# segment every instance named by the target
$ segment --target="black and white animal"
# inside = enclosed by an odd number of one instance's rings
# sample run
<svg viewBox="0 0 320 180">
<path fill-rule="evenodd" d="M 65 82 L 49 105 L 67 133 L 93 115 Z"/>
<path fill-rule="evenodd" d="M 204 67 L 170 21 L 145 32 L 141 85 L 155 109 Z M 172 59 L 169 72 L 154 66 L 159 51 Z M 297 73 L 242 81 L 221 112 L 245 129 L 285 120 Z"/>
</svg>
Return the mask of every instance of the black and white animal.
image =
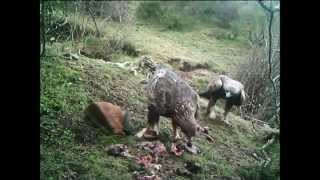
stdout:
<svg viewBox="0 0 320 180">
<path fill-rule="evenodd" d="M 183 80 L 178 76 L 171 70 L 165 67 L 161 66 L 154 66 L 154 71 L 150 77 L 147 81 L 145 87 L 147 93 L 146 94 L 148 98 L 148 124 L 147 131 L 153 131 L 157 136 L 159 133 L 159 120 L 160 116 L 166 117 L 172 119 L 173 132 L 175 140 L 180 138 L 177 128 L 179 127 L 186 136 L 188 141 L 188 144 L 191 145 L 191 138 L 195 136 L 199 131 L 202 132 L 205 130 L 196 122 L 198 121 L 200 116 L 199 95 Z"/>
<path fill-rule="evenodd" d="M 241 106 L 245 100 L 246 98 L 244 87 L 241 83 L 225 75 L 218 75 L 220 76 L 215 76 L 209 83 L 205 92 L 198 94 L 202 97 L 209 99 L 209 102 L 207 108 L 206 114 L 209 115 L 211 107 L 214 107 L 218 99 L 225 99 L 224 117 L 224 121 L 228 124 L 230 125 L 229 121 L 227 120 L 227 116 L 234 104 L 236 106 Z M 211 113 L 215 114 L 213 109 Z"/>
</svg>

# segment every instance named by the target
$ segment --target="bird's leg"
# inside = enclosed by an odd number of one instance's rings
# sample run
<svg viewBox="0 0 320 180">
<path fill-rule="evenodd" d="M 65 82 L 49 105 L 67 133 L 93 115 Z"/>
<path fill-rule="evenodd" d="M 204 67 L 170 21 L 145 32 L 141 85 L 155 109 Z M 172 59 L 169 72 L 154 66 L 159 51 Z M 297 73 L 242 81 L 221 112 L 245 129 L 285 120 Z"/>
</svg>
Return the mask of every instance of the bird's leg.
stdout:
<svg viewBox="0 0 320 180">
<path fill-rule="evenodd" d="M 218 98 L 216 97 L 218 96 L 212 96 L 209 101 L 206 114 L 208 115 L 210 114 L 210 118 L 215 119 L 216 117 L 215 110 L 214 112 L 214 107 L 216 103 Z M 212 107 L 212 111 L 210 112 L 210 111 Z"/>
<path fill-rule="evenodd" d="M 232 126 L 228 119 L 227 120 L 227 115 L 228 115 L 233 105 L 231 104 L 233 103 L 231 103 L 227 101 L 226 100 L 224 115 L 224 121 L 227 125 Z"/>
<path fill-rule="evenodd" d="M 182 139 L 182 138 L 179 134 L 178 128 L 177 125 L 174 120 L 172 120 L 173 132 L 175 142 L 176 141 L 180 139 Z"/>
<path fill-rule="evenodd" d="M 148 124 L 147 133 L 151 131 L 154 131 L 156 135 L 159 135 L 159 124 L 160 116 L 159 114 L 154 107 L 155 106 L 149 106 L 148 109 Z"/>
</svg>

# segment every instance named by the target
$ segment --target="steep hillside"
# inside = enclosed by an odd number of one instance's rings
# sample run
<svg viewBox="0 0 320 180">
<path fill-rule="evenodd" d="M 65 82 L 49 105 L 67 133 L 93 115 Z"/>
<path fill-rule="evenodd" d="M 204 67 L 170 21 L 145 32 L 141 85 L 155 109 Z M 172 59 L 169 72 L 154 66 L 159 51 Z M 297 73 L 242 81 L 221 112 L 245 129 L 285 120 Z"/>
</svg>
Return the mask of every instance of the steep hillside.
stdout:
<svg viewBox="0 0 320 180">
<path fill-rule="evenodd" d="M 247 47 L 240 41 L 217 40 L 214 35 L 218 30 L 207 27 L 196 28 L 190 31 L 183 32 L 163 31 L 157 27 L 139 23 L 134 26 L 125 30 L 127 41 L 131 43 L 138 52 L 138 56 L 131 56 L 124 53 L 118 53 L 108 62 L 98 58 L 94 58 L 79 52 L 87 45 L 87 41 L 83 40 L 72 43 L 68 41 L 54 42 L 47 45 L 47 55 L 41 59 L 41 147 L 41 179 L 131 179 L 136 172 L 152 173 L 146 172 L 132 159 L 108 155 L 105 148 L 113 144 L 126 144 L 132 155 L 139 156 L 147 154 L 143 150 L 139 150 L 136 145 L 144 141 L 133 136 L 120 137 L 103 133 L 83 119 L 83 111 L 91 101 L 107 100 L 132 112 L 134 129 L 139 130 L 146 126 L 147 118 L 146 100 L 141 82 L 146 78 L 142 73 L 133 71 L 143 56 L 149 56 L 157 62 L 167 65 L 176 70 L 185 62 L 190 63 L 209 64 L 204 68 L 192 69 L 187 72 L 177 72 L 185 78 L 197 91 L 204 90 L 210 74 L 230 71 L 240 61 L 246 57 Z M 201 124 L 210 128 L 210 133 L 214 138 L 214 142 L 210 143 L 204 139 L 199 137 L 195 138 L 195 144 L 200 147 L 202 153 L 198 155 L 192 155 L 185 152 L 180 158 L 169 153 L 160 160 L 162 167 L 154 173 L 164 179 L 240 179 L 246 177 L 257 177 L 249 175 L 259 170 L 254 168 L 265 160 L 265 156 L 258 150 L 263 144 L 262 137 L 264 127 L 257 124 L 254 130 L 252 124 L 231 113 L 230 117 L 234 126 L 233 129 L 226 126 L 218 120 L 209 120 L 204 114 L 206 106 L 206 101 L 201 99 Z M 159 140 L 169 149 L 172 142 L 171 127 L 171 121 L 165 118 L 161 118 L 161 132 Z M 187 177 L 177 174 L 175 170 L 183 167 L 188 160 L 200 164 L 202 170 Z M 103 24 L 105 35 L 102 39 L 116 34 L 119 30 L 116 24 Z M 77 54 L 78 58 L 72 59 L 63 56 L 67 53 Z M 115 63 L 129 62 L 126 66 L 120 67 Z M 219 117 L 222 113 L 222 109 L 216 107 Z M 179 59 L 177 62 L 171 59 Z"/>
</svg>

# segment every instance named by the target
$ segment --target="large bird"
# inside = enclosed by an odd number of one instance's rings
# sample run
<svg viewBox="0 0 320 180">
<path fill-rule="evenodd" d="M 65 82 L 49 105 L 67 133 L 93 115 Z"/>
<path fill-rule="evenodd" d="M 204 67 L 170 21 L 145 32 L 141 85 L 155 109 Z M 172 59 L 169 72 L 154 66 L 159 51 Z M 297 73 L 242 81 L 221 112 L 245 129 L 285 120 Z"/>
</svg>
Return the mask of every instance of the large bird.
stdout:
<svg viewBox="0 0 320 180">
<path fill-rule="evenodd" d="M 159 134 L 159 120 L 160 116 L 168 117 L 172 119 L 172 123 L 174 135 L 175 140 L 180 138 L 180 137 L 176 128 L 180 127 L 182 131 L 186 136 L 188 140 L 188 145 L 192 146 L 191 142 L 191 138 L 196 135 L 197 131 L 201 131 L 205 130 L 196 122 L 199 118 L 199 95 L 183 80 L 172 71 L 165 67 L 161 66 L 154 66 L 152 69 L 154 70 L 152 74 L 146 83 L 145 87 L 147 96 L 149 101 L 148 106 L 148 127 L 146 132 L 155 132 L 155 136 Z"/>
<path fill-rule="evenodd" d="M 228 124 L 230 125 L 230 123 L 227 119 L 227 116 L 233 106 L 233 105 L 240 106 L 242 105 L 246 98 L 245 94 L 244 87 L 241 83 L 225 75 L 218 75 L 220 76 L 215 76 L 209 83 L 205 92 L 201 93 L 199 93 L 200 96 L 209 99 L 209 103 L 208 104 L 206 114 L 208 115 L 210 112 L 211 107 L 214 107 L 218 99 L 225 99 L 226 101 L 224 111 L 224 121 Z M 213 113 L 215 112 L 212 109 Z"/>
</svg>

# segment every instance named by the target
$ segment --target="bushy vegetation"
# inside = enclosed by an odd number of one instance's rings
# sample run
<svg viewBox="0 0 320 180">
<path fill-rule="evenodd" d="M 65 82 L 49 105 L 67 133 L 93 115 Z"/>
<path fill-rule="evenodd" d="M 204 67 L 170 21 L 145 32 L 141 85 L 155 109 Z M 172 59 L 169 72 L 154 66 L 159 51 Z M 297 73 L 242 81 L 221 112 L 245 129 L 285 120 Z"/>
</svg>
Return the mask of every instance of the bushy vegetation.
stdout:
<svg viewBox="0 0 320 180">
<path fill-rule="evenodd" d="M 280 144 L 278 143 L 269 147 L 267 151 L 268 151 L 271 159 L 270 163 L 265 166 L 261 165 L 258 164 L 249 166 L 243 167 L 239 171 L 240 176 L 244 179 L 249 180 L 276 180 L 280 179 L 280 153 L 279 155 L 280 148 Z"/>
<path fill-rule="evenodd" d="M 273 42 L 271 58 L 271 68 L 268 62 L 268 51 L 267 40 L 268 36 L 263 27 L 258 27 L 254 32 L 256 37 L 249 38 L 251 45 L 251 52 L 248 54 L 247 59 L 240 63 L 238 67 L 235 71 L 234 76 L 243 83 L 246 88 L 247 96 L 248 99 L 242 110 L 246 114 L 255 116 L 259 119 L 263 119 L 276 126 L 279 126 L 279 122 L 275 120 L 278 113 L 278 107 L 275 103 L 275 98 L 279 103 L 280 93 L 280 49 L 279 36 L 273 37 Z M 277 25 L 273 30 L 279 33 Z M 272 79 L 273 83 L 271 82 L 270 78 Z M 262 31 L 263 32 L 257 32 L 255 31 Z"/>
<path fill-rule="evenodd" d="M 120 53 L 123 53 L 127 55 L 135 57 L 139 55 L 134 45 L 130 41 L 126 40 L 123 36 L 119 36 L 113 35 L 113 36 L 103 39 L 91 36 L 85 38 L 84 41 L 84 46 L 82 52 L 82 53 L 88 57 L 93 58 L 102 59 L 108 61 L 109 61 L 113 58 L 112 57 Z"/>
</svg>

